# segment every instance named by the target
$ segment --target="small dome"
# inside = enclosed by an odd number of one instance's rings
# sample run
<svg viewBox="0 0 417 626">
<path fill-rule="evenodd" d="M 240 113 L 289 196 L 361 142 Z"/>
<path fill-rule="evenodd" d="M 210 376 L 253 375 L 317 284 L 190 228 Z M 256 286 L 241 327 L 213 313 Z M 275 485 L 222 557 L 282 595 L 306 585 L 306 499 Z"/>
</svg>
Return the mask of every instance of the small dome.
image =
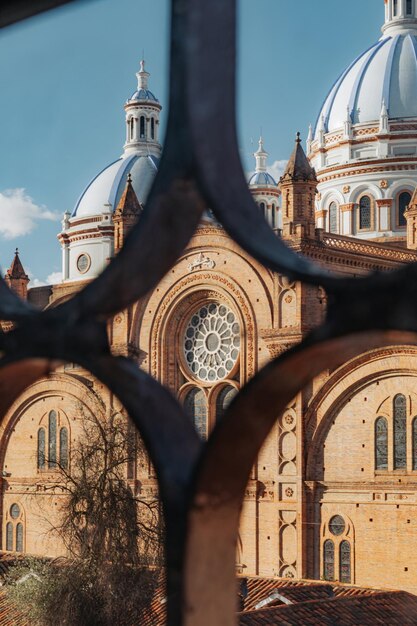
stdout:
<svg viewBox="0 0 417 626">
<path fill-rule="evenodd" d="M 388 112 L 389 119 L 417 118 L 417 34 L 399 30 L 391 36 L 385 36 L 356 59 L 338 79 L 326 99 L 318 118 L 315 134 L 318 138 L 318 130 L 329 132 L 342 128 L 349 115 L 353 124 L 374 122 L 379 120 L 384 103 Z"/>
<path fill-rule="evenodd" d="M 265 172 L 256 172 L 252 174 L 248 181 L 249 186 L 277 186 L 277 184 L 273 177 L 269 173 Z"/>
<path fill-rule="evenodd" d="M 72 217 L 81 217 L 97 215 L 102 213 L 107 205 L 111 205 L 112 212 L 116 208 L 126 186 L 127 178 L 130 172 L 132 179 L 132 185 L 140 204 L 144 204 L 157 171 L 159 159 L 152 155 L 133 155 L 122 157 L 105 168 L 91 181 L 80 197 L 72 213 Z"/>
<path fill-rule="evenodd" d="M 158 103 L 159 101 L 151 91 L 147 89 L 139 89 L 133 93 L 131 97 L 128 101 L 128 102 L 137 101 L 153 101 Z"/>
</svg>

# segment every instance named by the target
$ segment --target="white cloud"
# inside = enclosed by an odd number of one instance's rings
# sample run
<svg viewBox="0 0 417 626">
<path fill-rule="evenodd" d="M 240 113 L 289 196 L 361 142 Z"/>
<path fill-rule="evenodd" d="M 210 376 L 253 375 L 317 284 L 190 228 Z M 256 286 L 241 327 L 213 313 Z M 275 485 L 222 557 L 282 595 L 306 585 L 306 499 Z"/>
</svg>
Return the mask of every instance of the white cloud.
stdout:
<svg viewBox="0 0 417 626">
<path fill-rule="evenodd" d="M 286 166 L 287 166 L 288 160 L 276 160 L 272 165 L 267 168 L 268 173 L 273 176 L 274 180 L 278 183 L 282 175 L 284 174 Z"/>
<path fill-rule="evenodd" d="M 39 220 L 58 220 L 60 216 L 48 210 L 45 206 L 38 206 L 31 197 L 26 192 L 24 188 L 13 188 L 0 193 L 0 234 L 6 239 L 11 239 L 31 233 Z"/>
<path fill-rule="evenodd" d="M 34 276 L 30 269 L 27 272 L 30 280 L 29 285 L 30 288 L 36 287 L 40 287 L 48 285 L 53 285 L 62 282 L 62 272 L 53 272 L 47 276 L 45 280 L 41 280 Z"/>
<path fill-rule="evenodd" d="M 62 272 L 53 272 L 47 276 L 46 281 L 47 284 L 52 285 L 57 284 L 62 282 L 63 277 Z"/>
</svg>

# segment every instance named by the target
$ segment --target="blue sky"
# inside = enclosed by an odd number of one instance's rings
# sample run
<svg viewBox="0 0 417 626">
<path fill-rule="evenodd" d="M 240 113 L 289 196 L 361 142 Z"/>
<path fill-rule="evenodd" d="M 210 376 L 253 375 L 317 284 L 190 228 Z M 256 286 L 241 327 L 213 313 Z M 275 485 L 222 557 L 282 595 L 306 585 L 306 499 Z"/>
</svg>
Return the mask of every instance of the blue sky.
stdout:
<svg viewBox="0 0 417 626">
<path fill-rule="evenodd" d="M 135 89 L 138 64 L 144 50 L 151 77 L 150 87 L 164 105 L 167 101 L 168 0 L 94 0 L 83 1 L 0 31 L 0 83 L 2 87 L 0 126 L 0 261 L 3 270 L 9 266 L 15 247 L 19 247 L 24 265 L 36 282 L 56 277 L 61 268 L 60 248 L 56 238 L 63 212 L 71 209 L 90 179 L 121 154 L 125 134 L 123 103 Z M 239 0 L 239 76 L 238 119 L 242 158 L 246 171 L 252 168 L 254 150 L 262 127 L 270 162 L 276 172 L 291 152 L 296 131 L 300 130 L 305 139 L 309 123 L 314 123 L 321 105 L 334 80 L 352 60 L 380 35 L 384 9 L 384 0 Z"/>
</svg>

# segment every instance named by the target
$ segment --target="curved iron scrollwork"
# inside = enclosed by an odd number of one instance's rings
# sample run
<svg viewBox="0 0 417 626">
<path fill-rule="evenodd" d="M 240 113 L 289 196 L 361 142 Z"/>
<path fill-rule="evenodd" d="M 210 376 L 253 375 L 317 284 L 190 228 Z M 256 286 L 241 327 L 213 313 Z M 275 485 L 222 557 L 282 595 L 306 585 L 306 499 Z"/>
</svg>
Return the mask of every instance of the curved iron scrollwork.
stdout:
<svg viewBox="0 0 417 626">
<path fill-rule="evenodd" d="M 376 346 L 416 342 L 417 324 L 416 263 L 390 274 L 380 274 L 360 279 L 340 279 L 292 252 L 270 229 L 248 191 L 239 156 L 235 126 L 236 0 L 172 0 L 171 61 L 171 84 L 168 128 L 161 164 L 142 217 L 126 239 L 124 248 L 100 276 L 67 302 L 40 313 L 18 299 L 0 278 L 0 318 L 16 322 L 13 330 L 0 336 L 0 410 L 2 415 L 26 386 L 64 361 L 76 362 L 89 370 L 119 397 L 142 435 L 157 473 L 166 523 L 167 605 L 169 626 L 231 626 L 236 623 L 235 548 L 240 509 L 252 465 L 271 428 L 290 400 L 320 372 Z M 144 296 L 168 271 L 189 241 L 208 206 L 236 242 L 267 267 L 288 277 L 325 288 L 329 304 L 326 321 L 296 347 L 276 359 L 256 375 L 233 400 L 206 443 L 201 441 L 186 414 L 171 393 L 126 358 L 111 356 L 107 338 L 106 320 Z M 224 162 L 229 170 L 224 177 Z"/>
</svg>

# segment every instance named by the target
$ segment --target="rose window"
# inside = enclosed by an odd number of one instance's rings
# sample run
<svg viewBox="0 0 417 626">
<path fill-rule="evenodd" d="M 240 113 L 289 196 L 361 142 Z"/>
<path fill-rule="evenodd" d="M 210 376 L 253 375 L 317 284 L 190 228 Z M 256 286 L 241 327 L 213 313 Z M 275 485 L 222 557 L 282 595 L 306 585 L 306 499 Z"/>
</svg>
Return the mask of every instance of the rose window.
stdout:
<svg viewBox="0 0 417 626">
<path fill-rule="evenodd" d="M 193 314 L 185 330 L 184 343 L 184 353 L 187 365 L 194 376 L 204 382 L 212 382 L 220 380 L 228 376 L 233 369 L 239 357 L 240 341 L 240 327 L 235 315 L 229 308 L 221 304 L 212 303 L 202 307 Z"/>
</svg>

